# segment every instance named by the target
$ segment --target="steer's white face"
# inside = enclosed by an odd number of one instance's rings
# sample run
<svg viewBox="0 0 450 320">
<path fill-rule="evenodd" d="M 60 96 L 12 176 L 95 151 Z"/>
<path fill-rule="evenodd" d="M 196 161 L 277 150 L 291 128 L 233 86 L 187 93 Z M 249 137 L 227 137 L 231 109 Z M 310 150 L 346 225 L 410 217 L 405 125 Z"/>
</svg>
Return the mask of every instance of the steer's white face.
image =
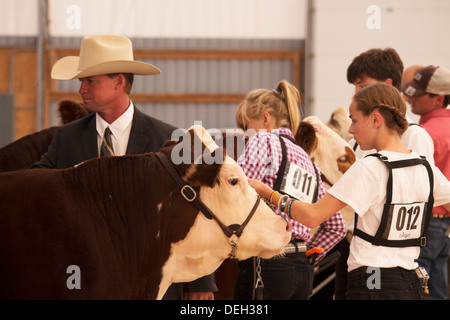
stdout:
<svg viewBox="0 0 450 320">
<path fill-rule="evenodd" d="M 215 220 L 210 220 L 200 213 L 185 239 L 172 245 L 171 255 L 163 269 L 163 277 L 158 298 L 162 297 L 168 286 L 173 282 L 188 282 L 209 274 L 215 271 L 228 256 L 232 249 L 228 239 Z M 257 197 L 256 191 L 250 187 L 242 169 L 234 160 L 227 156 L 219 174 L 219 183 L 215 184 L 213 188 L 207 187 L 201 187 L 200 198 L 225 225 L 242 224 L 246 219 L 255 204 Z M 283 218 L 277 215 L 266 205 L 264 201 L 260 200 L 259 206 L 238 241 L 236 258 L 242 260 L 254 256 L 259 256 L 263 258 L 270 258 L 281 253 L 284 246 L 291 240 L 291 228 Z M 197 135 L 202 137 L 202 141 L 211 151 L 217 148 L 210 135 L 201 127 L 195 127 Z"/>
</svg>

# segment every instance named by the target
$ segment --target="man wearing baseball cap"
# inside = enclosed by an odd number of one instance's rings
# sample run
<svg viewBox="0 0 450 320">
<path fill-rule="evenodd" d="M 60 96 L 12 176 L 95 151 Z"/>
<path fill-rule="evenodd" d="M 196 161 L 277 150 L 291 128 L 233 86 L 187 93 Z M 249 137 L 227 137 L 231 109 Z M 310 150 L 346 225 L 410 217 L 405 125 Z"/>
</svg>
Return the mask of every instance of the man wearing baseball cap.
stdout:
<svg viewBox="0 0 450 320">
<path fill-rule="evenodd" d="M 118 35 L 95 34 L 86 36 L 82 39 L 79 56 L 68 56 L 57 61 L 51 69 L 51 78 L 59 80 L 80 79 L 79 93 L 83 101 L 84 107 L 92 114 L 63 126 L 58 129 L 48 150 L 37 163 L 33 164 L 30 168 L 53 168 L 62 169 L 72 167 L 86 160 L 102 156 L 139 154 L 158 151 L 165 141 L 169 139 L 176 128 L 172 125 L 145 114 L 135 107 L 129 96 L 135 75 L 157 75 L 162 72 L 156 67 L 148 63 L 134 60 L 132 44 L 128 38 Z M 185 285 L 189 292 L 184 293 L 184 297 L 199 299 L 213 299 L 213 291 L 217 291 L 214 278 L 211 274 Z M 169 299 L 183 299 L 182 284 L 173 284 L 169 289 L 164 298 Z"/>
<path fill-rule="evenodd" d="M 435 164 L 449 180 L 450 178 L 450 110 L 446 108 L 450 101 L 450 71 L 444 68 L 431 65 L 420 69 L 415 74 L 413 80 L 404 84 L 402 90 L 406 99 L 410 104 L 413 113 L 421 116 L 419 123 L 431 135 L 434 145 L 434 158 Z M 447 299 L 447 285 L 448 281 L 447 266 L 450 249 L 450 213 L 442 207 L 433 207 L 429 231 L 429 243 L 427 247 L 422 248 L 418 261 L 421 266 L 425 267 L 430 276 L 430 299 Z"/>
</svg>

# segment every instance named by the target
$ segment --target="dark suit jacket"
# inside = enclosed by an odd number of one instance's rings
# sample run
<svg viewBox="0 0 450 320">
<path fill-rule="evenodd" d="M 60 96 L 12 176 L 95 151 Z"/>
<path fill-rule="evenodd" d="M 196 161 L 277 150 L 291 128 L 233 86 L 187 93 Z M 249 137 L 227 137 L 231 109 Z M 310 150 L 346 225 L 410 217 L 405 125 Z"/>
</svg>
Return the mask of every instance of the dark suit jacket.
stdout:
<svg viewBox="0 0 450 320">
<path fill-rule="evenodd" d="M 32 165 L 31 168 L 55 168 L 60 169 L 72 167 L 86 160 L 98 157 L 97 133 L 96 128 L 95 113 L 78 120 L 70 123 L 63 126 L 58 129 L 48 150 L 41 158 L 40 161 Z M 176 127 L 144 114 L 135 107 L 130 135 L 126 153 L 127 155 L 151 152 L 157 152 L 164 142 L 171 138 L 172 133 Z"/>
<path fill-rule="evenodd" d="M 52 142 L 47 152 L 41 157 L 40 161 L 32 165 L 31 168 L 47 168 L 62 169 L 72 167 L 84 161 L 98 157 L 98 149 L 95 113 L 60 127 L 56 132 Z M 126 153 L 128 155 L 152 152 L 157 152 L 165 141 L 171 138 L 172 132 L 178 128 L 157 119 L 144 114 L 135 107 L 130 135 Z M 191 291 L 200 292 L 205 292 L 218 291 L 215 284 L 214 275 L 210 275 L 199 279 L 190 284 Z M 173 284 L 164 299 L 182 299 L 182 284 Z"/>
</svg>

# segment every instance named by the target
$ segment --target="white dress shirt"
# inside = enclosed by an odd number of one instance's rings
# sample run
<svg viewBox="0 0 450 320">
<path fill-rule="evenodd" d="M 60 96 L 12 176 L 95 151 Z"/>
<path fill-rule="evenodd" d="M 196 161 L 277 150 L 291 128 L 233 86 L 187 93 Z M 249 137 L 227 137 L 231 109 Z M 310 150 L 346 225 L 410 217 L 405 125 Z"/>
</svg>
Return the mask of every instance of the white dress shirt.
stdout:
<svg viewBox="0 0 450 320">
<path fill-rule="evenodd" d="M 131 100 L 128 109 L 117 119 L 113 123 L 109 124 L 96 113 L 96 126 L 97 134 L 98 150 L 100 155 L 100 150 L 103 139 L 105 129 L 109 126 L 112 133 L 111 138 L 115 156 L 121 156 L 126 154 L 127 147 L 132 124 L 132 121 L 134 113 L 134 106 Z"/>
</svg>

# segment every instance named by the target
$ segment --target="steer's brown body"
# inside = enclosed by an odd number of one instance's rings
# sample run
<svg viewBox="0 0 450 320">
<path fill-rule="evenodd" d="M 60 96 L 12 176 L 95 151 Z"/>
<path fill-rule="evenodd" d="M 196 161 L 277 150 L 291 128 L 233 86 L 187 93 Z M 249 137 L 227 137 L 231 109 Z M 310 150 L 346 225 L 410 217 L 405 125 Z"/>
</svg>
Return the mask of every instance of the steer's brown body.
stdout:
<svg viewBox="0 0 450 320">
<path fill-rule="evenodd" d="M 199 211 L 174 192 L 174 184 L 158 164 L 153 154 L 141 156 L 92 160 L 74 169 L 58 170 L 28 170 L 15 173 L 3 173 L 0 177 L 0 253 L 2 257 L 0 264 L 0 298 L 62 299 L 79 298 L 83 299 L 100 298 L 104 299 L 155 298 L 159 288 L 162 266 L 169 256 L 171 243 L 179 241 L 187 234 Z M 71 275 L 66 269 L 73 264 L 80 267 L 81 289 L 68 289 L 66 281 Z"/>
</svg>

